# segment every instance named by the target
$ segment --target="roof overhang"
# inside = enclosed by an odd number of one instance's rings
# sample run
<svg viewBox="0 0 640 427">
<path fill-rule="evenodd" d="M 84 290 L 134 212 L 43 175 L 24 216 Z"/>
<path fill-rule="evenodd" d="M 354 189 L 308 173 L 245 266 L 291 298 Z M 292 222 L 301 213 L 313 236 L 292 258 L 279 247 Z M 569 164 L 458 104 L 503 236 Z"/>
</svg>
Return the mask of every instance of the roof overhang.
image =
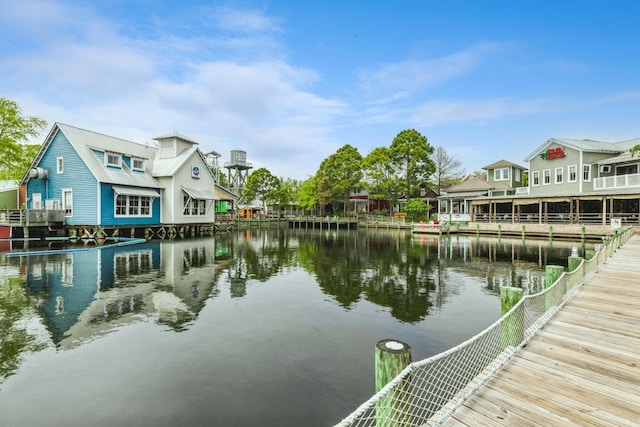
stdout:
<svg viewBox="0 0 640 427">
<path fill-rule="evenodd" d="M 192 199 L 211 200 L 220 200 L 220 198 L 214 194 L 213 195 L 213 190 L 209 190 L 189 188 L 182 186 L 182 190 L 189 195 Z"/>
<path fill-rule="evenodd" d="M 134 187 L 120 186 L 114 185 L 112 188 L 116 194 L 121 195 L 142 196 L 147 197 L 156 198 L 160 197 L 160 193 L 157 190 L 149 188 Z"/>
</svg>

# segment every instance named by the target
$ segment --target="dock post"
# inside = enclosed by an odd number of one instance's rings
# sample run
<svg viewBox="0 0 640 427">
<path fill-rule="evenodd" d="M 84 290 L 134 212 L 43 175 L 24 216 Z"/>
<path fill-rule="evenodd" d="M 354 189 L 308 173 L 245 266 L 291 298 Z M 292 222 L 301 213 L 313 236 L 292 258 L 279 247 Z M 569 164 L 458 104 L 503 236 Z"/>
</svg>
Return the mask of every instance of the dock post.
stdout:
<svg viewBox="0 0 640 427">
<path fill-rule="evenodd" d="M 553 226 L 549 226 L 549 240 L 552 240 L 553 236 Z"/>
<path fill-rule="evenodd" d="M 582 257 L 572 255 L 568 257 L 568 272 L 572 272 L 578 268 L 583 259 Z"/>
<path fill-rule="evenodd" d="M 479 236 L 480 232 L 479 228 L 480 228 L 479 224 L 477 222 L 476 227 L 476 236 Z"/>
<path fill-rule="evenodd" d="M 501 238 L 501 224 L 498 224 L 498 238 Z"/>
<path fill-rule="evenodd" d="M 378 342 L 375 348 L 375 388 L 376 394 L 406 368 L 411 362 L 411 349 L 408 344 L 394 339 L 386 339 Z M 410 420 L 410 413 L 409 408 L 411 404 L 410 393 L 410 379 L 406 378 L 403 382 L 390 390 L 376 404 L 376 427 L 392 427 L 398 425 L 408 425 Z"/>
<path fill-rule="evenodd" d="M 547 265 L 545 271 L 545 289 L 551 287 L 560 277 L 564 272 L 564 267 L 555 265 Z M 547 292 L 546 297 L 546 309 L 559 304 L 560 300 L 564 295 L 564 290 L 557 286 L 556 285 L 556 289 Z"/>
<path fill-rule="evenodd" d="M 522 236 L 522 240 L 525 240 L 526 238 L 525 226 L 523 223 L 522 227 L 522 231 L 521 236 Z"/>
<path fill-rule="evenodd" d="M 509 317 L 504 319 L 501 328 L 501 347 L 503 350 L 508 347 L 511 346 L 517 347 L 524 339 L 524 319 L 520 318 L 516 313 L 512 313 Z M 500 287 L 501 305 L 501 315 L 503 316 L 513 308 L 523 296 L 523 289 L 514 287 Z"/>
</svg>

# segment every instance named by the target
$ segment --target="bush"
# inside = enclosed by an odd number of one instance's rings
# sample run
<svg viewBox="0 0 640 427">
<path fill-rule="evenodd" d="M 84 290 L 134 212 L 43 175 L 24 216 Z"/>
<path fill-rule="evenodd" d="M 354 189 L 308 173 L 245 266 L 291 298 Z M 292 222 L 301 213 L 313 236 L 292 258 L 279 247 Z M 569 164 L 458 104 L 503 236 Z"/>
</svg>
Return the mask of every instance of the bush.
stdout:
<svg viewBox="0 0 640 427">
<path fill-rule="evenodd" d="M 410 200 L 404 204 L 402 211 L 407 213 L 408 221 L 414 222 L 423 221 L 428 219 L 429 213 L 431 206 L 422 200 L 416 199 Z"/>
</svg>

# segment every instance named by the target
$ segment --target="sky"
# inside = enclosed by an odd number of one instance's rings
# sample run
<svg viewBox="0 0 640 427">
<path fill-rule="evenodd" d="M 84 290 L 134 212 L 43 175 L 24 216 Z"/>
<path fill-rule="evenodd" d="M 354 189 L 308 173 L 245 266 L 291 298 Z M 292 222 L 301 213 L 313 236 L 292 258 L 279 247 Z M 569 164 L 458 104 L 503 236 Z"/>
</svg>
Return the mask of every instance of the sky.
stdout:
<svg viewBox="0 0 640 427">
<path fill-rule="evenodd" d="M 246 0 L 242 1 L 138 0 L 0 0 L 0 96 L 17 102 L 26 116 L 36 116 L 48 121 L 48 128 L 33 142 L 42 143 L 55 121 L 141 143 L 154 143 L 154 138 L 174 131 L 198 142 L 203 153 L 218 152 L 220 165 L 230 161 L 231 150 L 243 150 L 254 171 L 262 166 L 278 177 L 303 180 L 315 174 L 323 160 L 348 143 L 365 156 L 376 147 L 390 146 L 395 136 L 405 129 L 415 129 L 427 138 L 430 146 L 442 146 L 469 174 L 502 159 L 527 167 L 526 158 L 549 138 L 591 139 L 612 142 L 640 138 L 640 1 L 456 0 L 383 1 L 379 0 Z"/>
</svg>

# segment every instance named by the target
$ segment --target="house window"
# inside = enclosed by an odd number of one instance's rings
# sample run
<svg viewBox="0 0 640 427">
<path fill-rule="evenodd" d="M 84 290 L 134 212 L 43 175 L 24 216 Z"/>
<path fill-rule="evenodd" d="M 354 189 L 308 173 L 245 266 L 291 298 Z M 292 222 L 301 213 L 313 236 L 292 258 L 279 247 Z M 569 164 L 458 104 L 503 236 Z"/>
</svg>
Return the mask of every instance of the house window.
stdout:
<svg viewBox="0 0 640 427">
<path fill-rule="evenodd" d="M 545 169 L 543 172 L 543 185 L 547 185 L 551 184 L 550 173 L 550 169 Z"/>
<path fill-rule="evenodd" d="M 515 169 L 515 181 L 520 182 L 521 180 L 521 170 L 519 169 Z"/>
<path fill-rule="evenodd" d="M 144 159 L 134 158 L 132 160 L 132 169 L 135 171 L 144 171 Z"/>
<path fill-rule="evenodd" d="M 71 189 L 62 189 L 62 208 L 65 212 L 65 217 L 72 217 L 73 215 L 73 190 Z"/>
<path fill-rule="evenodd" d="M 121 158 L 120 154 L 106 152 L 106 164 L 108 167 L 112 167 L 121 168 Z"/>
<path fill-rule="evenodd" d="M 206 200 L 202 199 L 195 199 L 185 194 L 183 198 L 184 203 L 183 208 L 183 215 L 188 216 L 202 216 L 206 215 Z"/>
<path fill-rule="evenodd" d="M 63 157 L 57 157 L 56 162 L 56 168 L 57 174 L 62 174 L 64 171 L 64 161 Z"/>
<path fill-rule="evenodd" d="M 494 181 L 502 181 L 509 180 L 509 168 L 500 168 L 494 170 Z"/>
<path fill-rule="evenodd" d="M 118 194 L 115 198 L 115 217 L 151 217 L 151 198 L 147 196 L 142 196 Z"/>
<path fill-rule="evenodd" d="M 539 181 L 539 171 L 535 171 L 533 172 L 532 173 L 532 186 L 537 186 L 540 184 Z"/>
<path fill-rule="evenodd" d="M 583 165 L 583 181 L 587 181 L 585 182 L 591 181 L 591 165 L 587 164 L 585 165 Z"/>
<path fill-rule="evenodd" d="M 555 168 L 555 184 L 562 184 L 563 182 L 563 168 L 561 167 L 557 168 Z"/>
<path fill-rule="evenodd" d="M 577 166 L 575 165 L 571 165 L 569 166 L 568 167 L 568 182 L 576 182 L 577 180 Z"/>
</svg>

